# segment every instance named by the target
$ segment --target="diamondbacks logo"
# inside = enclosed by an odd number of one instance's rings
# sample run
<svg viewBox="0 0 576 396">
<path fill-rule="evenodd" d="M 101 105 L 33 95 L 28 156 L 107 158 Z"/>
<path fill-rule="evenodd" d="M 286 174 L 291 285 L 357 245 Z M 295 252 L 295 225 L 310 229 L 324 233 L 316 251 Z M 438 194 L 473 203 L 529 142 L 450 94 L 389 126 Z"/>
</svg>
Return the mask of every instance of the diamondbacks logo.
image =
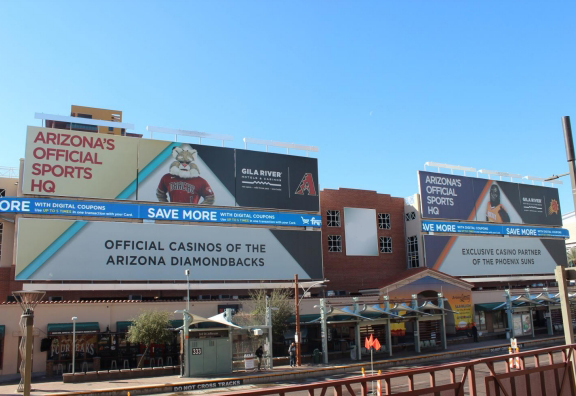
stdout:
<svg viewBox="0 0 576 396">
<path fill-rule="evenodd" d="M 295 194 L 300 195 L 304 195 L 304 192 L 307 191 L 308 195 L 315 196 L 317 195 L 316 190 L 314 184 L 313 177 L 311 173 L 306 173 L 303 177 L 295 193 Z"/>
<path fill-rule="evenodd" d="M 550 203 L 550 205 L 548 209 L 548 214 L 550 215 L 559 213 L 559 205 L 557 200 L 553 199 L 552 199 Z"/>
</svg>

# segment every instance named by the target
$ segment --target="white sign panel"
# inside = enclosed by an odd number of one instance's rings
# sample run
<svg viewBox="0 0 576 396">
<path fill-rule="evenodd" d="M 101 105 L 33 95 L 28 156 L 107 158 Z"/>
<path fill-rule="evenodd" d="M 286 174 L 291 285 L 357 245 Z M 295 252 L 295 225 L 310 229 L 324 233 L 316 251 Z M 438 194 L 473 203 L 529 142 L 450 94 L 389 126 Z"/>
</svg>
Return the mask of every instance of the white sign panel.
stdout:
<svg viewBox="0 0 576 396">
<path fill-rule="evenodd" d="M 374 209 L 352 208 L 344 207 L 344 220 L 346 244 L 346 256 L 378 256 L 379 252 L 377 229 L 376 212 Z"/>
</svg>

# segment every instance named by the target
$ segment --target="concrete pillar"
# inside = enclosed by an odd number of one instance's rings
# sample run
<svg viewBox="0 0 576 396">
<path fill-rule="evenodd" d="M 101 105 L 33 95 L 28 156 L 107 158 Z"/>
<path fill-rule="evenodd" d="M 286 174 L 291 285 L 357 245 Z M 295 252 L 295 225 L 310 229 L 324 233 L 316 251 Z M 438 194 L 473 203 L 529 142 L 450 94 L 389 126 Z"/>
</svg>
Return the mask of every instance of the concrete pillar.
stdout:
<svg viewBox="0 0 576 396">
<path fill-rule="evenodd" d="M 507 337 L 509 339 L 514 337 L 513 322 L 513 318 L 512 320 L 513 315 L 513 311 L 511 297 L 509 288 L 505 290 L 506 308 L 508 326 Z"/>
<path fill-rule="evenodd" d="M 322 341 L 323 363 L 328 365 L 328 353 L 327 336 L 328 338 L 327 329 L 327 313 L 325 300 L 323 297 L 320 301 L 321 326 Z"/>
<path fill-rule="evenodd" d="M 358 320 L 355 324 L 355 334 L 356 356 L 356 360 L 360 361 L 361 359 L 361 346 L 360 327 L 360 323 Z M 360 310 L 358 302 L 358 297 L 353 297 L 352 300 L 354 301 L 353 308 L 353 312 L 358 315 L 360 314 Z"/>
<path fill-rule="evenodd" d="M 388 350 L 389 357 L 392 357 L 393 353 L 392 350 L 391 329 L 391 320 L 389 316 L 388 318 L 386 328 L 386 343 Z M 384 304 L 384 310 L 388 312 L 390 311 L 390 305 L 389 296 L 383 296 Z"/>
<path fill-rule="evenodd" d="M 355 336 L 356 354 L 356 358 L 359 362 L 362 358 L 361 350 L 362 346 L 362 343 L 360 333 L 360 325 L 358 321 L 355 325 Z"/>
<path fill-rule="evenodd" d="M 420 342 L 419 321 L 419 317 L 417 312 L 416 314 L 416 320 L 414 324 L 414 336 L 415 350 L 417 353 L 421 353 Z M 415 295 L 412 295 L 412 301 L 411 308 L 417 310 L 418 308 L 417 295 L 413 294 Z"/>
<path fill-rule="evenodd" d="M 548 335 L 552 335 L 554 334 L 553 329 L 552 318 L 551 309 L 551 305 L 548 301 L 547 304 L 547 310 L 546 317 L 547 331 Z M 547 297 L 550 297 L 548 292 L 548 288 L 546 286 L 543 290 Z"/>
<path fill-rule="evenodd" d="M 421 352 L 420 343 L 419 324 L 419 320 L 417 317 L 414 323 L 414 337 L 415 349 L 416 353 L 420 353 Z"/>
<path fill-rule="evenodd" d="M 268 349 L 269 361 L 268 365 L 271 371 L 273 368 L 273 338 L 272 315 L 272 310 L 270 305 L 269 296 L 266 296 L 266 311 L 265 324 L 267 327 Z"/>
<path fill-rule="evenodd" d="M 184 351 L 183 355 L 184 365 L 184 370 L 183 377 L 188 378 L 191 376 L 190 363 L 191 358 L 190 353 L 189 334 L 189 330 L 191 315 L 185 310 L 183 316 L 184 321 L 183 325 L 184 345 Z"/>
<path fill-rule="evenodd" d="M 532 306 L 529 306 L 529 310 L 530 320 L 532 332 L 532 338 L 535 338 L 535 331 L 533 319 L 533 313 Z M 532 300 L 530 294 L 530 290 L 528 287 L 524 289 L 525 291 L 525 296 L 527 299 L 531 301 Z"/>
<path fill-rule="evenodd" d="M 393 355 L 392 349 L 391 330 L 391 320 L 390 317 L 387 321 L 386 330 L 386 343 L 388 351 L 389 357 L 392 357 Z"/>
</svg>

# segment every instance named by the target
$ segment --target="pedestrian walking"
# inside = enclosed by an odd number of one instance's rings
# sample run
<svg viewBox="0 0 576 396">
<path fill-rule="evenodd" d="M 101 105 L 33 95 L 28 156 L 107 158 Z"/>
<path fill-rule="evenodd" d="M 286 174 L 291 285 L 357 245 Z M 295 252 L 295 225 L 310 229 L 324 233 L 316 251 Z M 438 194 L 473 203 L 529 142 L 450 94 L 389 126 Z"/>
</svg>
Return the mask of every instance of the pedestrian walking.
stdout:
<svg viewBox="0 0 576 396">
<path fill-rule="evenodd" d="M 296 365 L 296 346 L 294 342 L 292 342 L 290 346 L 288 351 L 289 353 L 290 365 L 291 367 L 295 367 Z"/>
<path fill-rule="evenodd" d="M 476 323 L 472 323 L 472 327 L 471 329 L 473 337 L 473 341 L 476 342 L 478 342 L 478 330 L 475 324 Z"/>
<path fill-rule="evenodd" d="M 257 357 L 258 361 L 258 371 L 262 371 L 261 370 L 263 355 L 263 346 L 259 346 L 255 352 L 255 356 Z"/>
</svg>

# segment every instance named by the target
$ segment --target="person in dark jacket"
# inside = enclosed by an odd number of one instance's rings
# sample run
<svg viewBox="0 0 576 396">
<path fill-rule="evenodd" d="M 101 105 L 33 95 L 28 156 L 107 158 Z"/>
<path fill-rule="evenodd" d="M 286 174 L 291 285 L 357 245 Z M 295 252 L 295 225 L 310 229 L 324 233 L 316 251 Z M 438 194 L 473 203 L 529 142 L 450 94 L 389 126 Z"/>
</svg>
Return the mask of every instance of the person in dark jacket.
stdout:
<svg viewBox="0 0 576 396">
<path fill-rule="evenodd" d="M 478 330 L 475 324 L 473 322 L 471 330 L 474 342 L 478 342 Z"/>
<path fill-rule="evenodd" d="M 261 368 L 263 356 L 263 347 L 261 346 L 259 346 L 255 352 L 255 356 L 257 357 L 258 361 L 258 371 L 261 371 Z"/>
<path fill-rule="evenodd" d="M 294 342 L 292 342 L 290 346 L 288 351 L 289 353 L 290 365 L 291 367 L 295 367 L 296 365 L 296 346 Z"/>
</svg>

